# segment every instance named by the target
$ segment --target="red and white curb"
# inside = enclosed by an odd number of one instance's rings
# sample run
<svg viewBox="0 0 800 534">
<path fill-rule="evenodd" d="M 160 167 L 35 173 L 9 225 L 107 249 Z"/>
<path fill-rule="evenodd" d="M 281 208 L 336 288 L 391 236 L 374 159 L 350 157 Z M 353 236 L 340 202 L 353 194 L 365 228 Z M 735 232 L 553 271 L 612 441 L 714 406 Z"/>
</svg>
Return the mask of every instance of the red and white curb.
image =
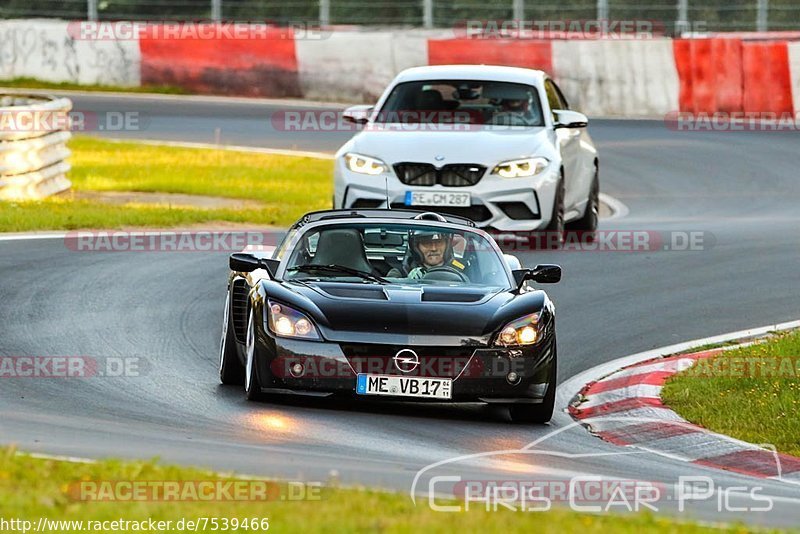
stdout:
<svg viewBox="0 0 800 534">
<path fill-rule="evenodd" d="M 698 360 L 715 356 L 735 346 L 669 357 L 659 357 L 632 364 L 585 385 L 574 402 L 568 408 L 569 413 L 597 436 L 606 441 L 617 445 L 634 447 L 700 465 L 722 469 L 759 478 L 769 478 L 800 485 L 800 458 L 777 453 L 773 450 L 716 433 L 688 422 L 662 403 L 661 389 L 669 377 L 694 365 Z"/>
</svg>

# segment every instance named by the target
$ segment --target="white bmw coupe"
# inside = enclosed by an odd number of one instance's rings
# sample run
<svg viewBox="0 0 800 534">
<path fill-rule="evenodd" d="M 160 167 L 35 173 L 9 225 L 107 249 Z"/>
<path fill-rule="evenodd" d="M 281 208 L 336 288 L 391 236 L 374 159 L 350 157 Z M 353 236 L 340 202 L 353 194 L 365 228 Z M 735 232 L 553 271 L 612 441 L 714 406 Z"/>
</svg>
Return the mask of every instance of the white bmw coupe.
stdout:
<svg viewBox="0 0 800 534">
<path fill-rule="evenodd" d="M 344 111 L 344 119 L 364 127 L 337 152 L 335 166 L 334 208 L 414 207 L 467 217 L 483 228 L 500 232 L 521 232 L 536 231 L 563 232 L 567 222 L 572 230 L 594 233 L 598 219 L 598 154 L 587 131 L 588 118 L 572 109 L 555 83 L 542 71 L 500 66 L 456 65 L 412 68 L 399 73 L 374 106 L 354 106 Z"/>
</svg>

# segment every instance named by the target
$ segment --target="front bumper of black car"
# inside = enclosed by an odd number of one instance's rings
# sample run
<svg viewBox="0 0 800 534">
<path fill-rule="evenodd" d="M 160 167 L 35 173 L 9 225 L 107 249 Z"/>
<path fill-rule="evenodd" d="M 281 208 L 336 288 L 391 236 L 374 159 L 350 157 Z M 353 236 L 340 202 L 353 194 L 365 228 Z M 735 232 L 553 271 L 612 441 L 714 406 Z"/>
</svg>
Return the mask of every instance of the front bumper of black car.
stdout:
<svg viewBox="0 0 800 534">
<path fill-rule="evenodd" d="M 555 362 L 555 335 L 551 329 L 534 345 L 516 348 L 456 346 L 410 346 L 356 343 L 313 342 L 275 337 L 270 333 L 262 330 L 256 346 L 256 362 L 263 392 L 317 396 L 342 395 L 360 399 L 391 400 L 410 402 L 430 401 L 443 402 L 528 403 L 536 404 L 542 401 L 551 384 Z M 452 379 L 452 395 L 448 400 L 413 397 L 359 395 L 356 391 L 358 373 Z M 393 358 L 401 349 L 411 349 L 418 355 L 419 365 L 411 371 L 401 372 Z"/>
</svg>

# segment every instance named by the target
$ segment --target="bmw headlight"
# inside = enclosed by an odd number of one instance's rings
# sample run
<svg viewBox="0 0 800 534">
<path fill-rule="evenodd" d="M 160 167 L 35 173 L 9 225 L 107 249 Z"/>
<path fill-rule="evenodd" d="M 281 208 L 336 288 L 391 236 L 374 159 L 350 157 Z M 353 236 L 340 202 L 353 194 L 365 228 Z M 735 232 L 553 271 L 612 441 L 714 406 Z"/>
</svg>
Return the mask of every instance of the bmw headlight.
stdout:
<svg viewBox="0 0 800 534">
<path fill-rule="evenodd" d="M 295 338 L 310 340 L 319 340 L 320 336 L 313 322 L 304 314 L 286 305 L 269 300 L 268 299 L 267 304 L 268 327 L 271 332 L 280 337 Z"/>
<path fill-rule="evenodd" d="M 346 164 L 349 170 L 357 173 L 371 175 L 379 175 L 387 171 L 387 167 L 384 162 L 376 158 L 354 153 L 349 153 L 344 156 Z"/>
<path fill-rule="evenodd" d="M 549 164 L 549 160 L 542 157 L 529 158 L 507 161 L 500 163 L 493 169 L 492 173 L 500 176 L 504 178 L 513 178 L 534 176 L 545 170 Z"/>
<path fill-rule="evenodd" d="M 495 345 L 500 346 L 511 346 L 530 345 L 538 342 L 540 338 L 539 323 L 540 313 L 535 313 L 517 320 L 510 322 L 501 329 L 495 340 Z"/>
</svg>

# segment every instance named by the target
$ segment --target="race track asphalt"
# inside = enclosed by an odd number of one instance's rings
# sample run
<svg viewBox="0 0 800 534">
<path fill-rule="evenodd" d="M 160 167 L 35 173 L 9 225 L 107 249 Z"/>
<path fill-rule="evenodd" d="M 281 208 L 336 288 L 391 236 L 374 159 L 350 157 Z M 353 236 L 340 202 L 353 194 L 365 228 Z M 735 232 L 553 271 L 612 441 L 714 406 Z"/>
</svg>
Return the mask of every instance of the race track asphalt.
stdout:
<svg viewBox="0 0 800 534">
<path fill-rule="evenodd" d="M 16 442 L 21 449 L 86 457 L 160 457 L 163 461 L 318 481 L 335 475 L 339 480 L 409 491 L 416 472 L 429 464 L 463 455 L 516 450 L 570 424 L 562 413 L 548 426 L 511 425 L 502 410 L 479 406 L 436 406 L 288 400 L 259 406 L 246 402 L 240 388 L 219 386 L 216 369 L 227 263 L 226 253 L 83 253 L 70 251 L 61 239 L 0 241 L 0 356 L 87 356 L 97 358 L 141 358 L 142 376 L 75 379 L 4 379 L 0 387 L 0 442 Z M 601 152 L 601 189 L 629 206 L 628 216 L 602 221 L 601 230 L 646 231 L 655 244 L 679 232 L 697 232 L 705 242 L 701 250 L 599 251 L 519 252 L 523 264 L 558 263 L 564 267 L 563 282 L 547 288 L 558 309 L 560 381 L 608 360 L 672 343 L 800 318 L 798 291 L 800 279 L 800 135 L 795 133 L 677 132 L 658 121 L 594 120 L 589 129 Z M 566 479 L 577 474 L 652 481 L 669 486 L 681 476 L 709 475 L 719 487 L 755 485 L 776 498 L 770 512 L 725 512 L 713 498 L 696 504 L 683 517 L 714 521 L 741 520 L 761 525 L 800 525 L 800 487 L 776 481 L 759 481 L 646 453 L 637 453 L 602 442 L 577 426 L 552 436 L 537 448 L 545 454 L 515 454 L 467 459 L 426 473 L 417 491 L 425 491 L 430 474 L 460 475 L 463 479 Z M 95 132 L 105 136 L 211 142 L 218 127 L 222 143 L 333 152 L 349 133 L 276 131 L 269 119 L 281 104 L 72 95 L 77 110 L 135 110 L 148 120 L 139 132 Z M 675 498 L 660 503 L 660 511 L 675 513 Z"/>
</svg>

